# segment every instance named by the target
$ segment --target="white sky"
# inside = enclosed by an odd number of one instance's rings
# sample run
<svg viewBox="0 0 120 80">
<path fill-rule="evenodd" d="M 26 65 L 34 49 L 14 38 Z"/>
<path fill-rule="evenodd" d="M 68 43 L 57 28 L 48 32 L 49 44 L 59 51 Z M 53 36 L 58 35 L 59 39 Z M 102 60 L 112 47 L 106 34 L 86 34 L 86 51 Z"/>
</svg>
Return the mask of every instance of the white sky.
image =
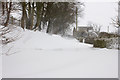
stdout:
<svg viewBox="0 0 120 80">
<path fill-rule="evenodd" d="M 108 0 L 110 1 L 106 0 L 103 1 L 103 0 L 100 1 L 100 0 L 95 1 L 97 0 L 93 0 L 89 1 L 91 0 L 86 0 L 84 4 L 85 4 L 84 14 L 83 18 L 79 19 L 79 21 L 78 25 L 80 26 L 81 25 L 85 25 L 89 23 L 87 22 L 91 22 L 102 25 L 101 31 L 107 31 L 108 27 L 107 29 L 107 26 L 110 26 L 110 32 L 114 32 L 115 30 L 115 28 L 110 24 L 112 20 L 110 19 L 115 17 L 116 15 L 117 17 L 117 8 L 118 10 L 117 2 L 113 2 L 117 0 L 112 1 L 114 0 Z"/>
<path fill-rule="evenodd" d="M 79 0 L 77 1 L 89 2 L 118 2 L 118 0 Z"/>
</svg>

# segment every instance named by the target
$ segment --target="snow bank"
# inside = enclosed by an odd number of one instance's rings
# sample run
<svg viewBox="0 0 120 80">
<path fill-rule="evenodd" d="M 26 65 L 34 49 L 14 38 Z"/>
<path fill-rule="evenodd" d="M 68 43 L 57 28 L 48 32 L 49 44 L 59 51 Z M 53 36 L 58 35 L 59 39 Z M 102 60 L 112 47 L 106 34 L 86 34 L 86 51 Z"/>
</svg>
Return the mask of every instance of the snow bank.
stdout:
<svg viewBox="0 0 120 80">
<path fill-rule="evenodd" d="M 3 45 L 2 46 L 3 50 L 2 48 L 2 54 L 6 54 L 11 52 L 8 51 L 12 51 L 13 53 L 12 48 L 14 50 L 12 47 L 16 46 L 14 45 L 14 41 L 21 39 L 19 38 L 23 36 L 22 35 L 23 30 L 19 27 L 17 27 L 13 25 L 8 25 L 8 27 L 3 27 L 2 32 L 3 33 L 4 33 L 6 34 L 2 35 L 2 40 L 1 38 Z M 10 43 L 5 43 L 5 44 L 3 43 L 7 40 L 8 41 L 9 39 Z M 7 32 L 8 33 L 6 33 L 6 32 Z"/>
<path fill-rule="evenodd" d="M 17 36 L 20 35 L 19 37 L 20 39 L 15 41 L 10 44 L 8 44 L 4 47 L 3 52 L 4 52 L 6 53 L 6 51 L 9 51 L 7 50 L 6 49 L 10 48 L 9 52 L 7 52 L 7 54 L 12 54 L 24 49 L 33 49 L 42 50 L 57 49 L 63 49 L 61 50 L 65 49 L 69 49 L 78 48 L 79 46 L 79 44 L 83 45 L 87 45 L 87 44 L 78 43 L 78 41 L 74 39 L 69 40 L 69 39 L 62 38 L 61 36 L 55 35 L 50 35 L 42 32 L 36 31 L 36 32 L 28 30 L 22 31 L 21 29 L 17 28 L 13 31 L 15 32 L 12 32 L 6 35 L 9 37 L 12 37 L 10 36 L 15 37 L 17 34 Z M 93 47 L 92 46 L 92 45 L 88 45 L 89 46 Z M 79 47 L 83 47 L 85 46 L 81 46 Z"/>
</svg>

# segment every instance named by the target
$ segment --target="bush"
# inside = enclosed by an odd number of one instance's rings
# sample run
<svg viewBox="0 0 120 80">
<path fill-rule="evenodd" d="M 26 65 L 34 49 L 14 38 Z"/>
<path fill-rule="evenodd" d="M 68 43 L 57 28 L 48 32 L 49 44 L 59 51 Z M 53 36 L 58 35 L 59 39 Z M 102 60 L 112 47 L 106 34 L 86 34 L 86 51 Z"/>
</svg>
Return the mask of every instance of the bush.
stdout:
<svg viewBox="0 0 120 80">
<path fill-rule="evenodd" d="M 101 48 L 114 49 L 120 49 L 119 40 L 119 38 L 117 37 L 115 38 L 99 38 L 95 40 L 94 39 L 94 43 L 93 46 L 96 47 Z"/>
<path fill-rule="evenodd" d="M 83 42 L 83 38 L 81 37 L 80 37 L 76 39 L 80 41 L 78 42 Z"/>
<path fill-rule="evenodd" d="M 112 33 L 102 32 L 100 33 L 99 34 L 99 38 L 112 38 L 119 37 L 119 35 Z"/>
<path fill-rule="evenodd" d="M 119 49 L 119 43 L 118 38 L 109 38 L 111 39 L 107 39 L 107 41 L 106 48 L 111 49 Z"/>
<path fill-rule="evenodd" d="M 106 41 L 102 39 L 97 39 L 95 40 L 94 41 L 94 45 L 92 46 L 96 47 L 101 48 L 106 48 Z"/>
<path fill-rule="evenodd" d="M 94 43 L 94 38 L 86 38 L 85 41 L 85 43 L 92 44 Z"/>
</svg>

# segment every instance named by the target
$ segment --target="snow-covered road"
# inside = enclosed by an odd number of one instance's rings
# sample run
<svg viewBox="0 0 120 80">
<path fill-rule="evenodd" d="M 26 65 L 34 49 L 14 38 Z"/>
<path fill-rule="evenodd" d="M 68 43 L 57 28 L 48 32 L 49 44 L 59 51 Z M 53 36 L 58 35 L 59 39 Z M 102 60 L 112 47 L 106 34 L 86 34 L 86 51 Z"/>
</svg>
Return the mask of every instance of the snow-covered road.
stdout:
<svg viewBox="0 0 120 80">
<path fill-rule="evenodd" d="M 3 71 L 2 76 L 5 78 L 117 78 L 118 76 L 118 51 L 113 49 L 107 49 L 93 48 L 92 45 L 81 43 L 74 39 L 69 39 L 63 38 L 59 36 L 54 35 L 50 35 L 40 32 L 36 32 L 25 30 L 27 31 L 21 32 L 22 37 L 18 40 L 9 44 L 3 48 L 3 52 L 5 52 L 8 47 L 13 46 L 11 50 L 7 53 L 9 54 L 13 54 L 8 56 L 4 55 L 3 56 Z"/>
</svg>

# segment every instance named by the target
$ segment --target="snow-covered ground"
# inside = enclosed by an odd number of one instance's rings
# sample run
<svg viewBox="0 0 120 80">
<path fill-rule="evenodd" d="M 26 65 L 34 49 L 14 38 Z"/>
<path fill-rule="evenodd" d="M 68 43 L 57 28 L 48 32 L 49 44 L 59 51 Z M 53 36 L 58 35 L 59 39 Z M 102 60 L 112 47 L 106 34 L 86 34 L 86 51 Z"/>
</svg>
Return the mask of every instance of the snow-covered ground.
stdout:
<svg viewBox="0 0 120 80">
<path fill-rule="evenodd" d="M 0 80 L 2 79 L 2 36 L 0 36 Z M 2 33 L 0 29 L 0 35 Z M 1 29 L 1 24 L 0 27 Z"/>
<path fill-rule="evenodd" d="M 6 53 L 2 56 L 3 64 L 3 68 L 2 77 L 5 78 L 117 78 L 118 76 L 118 51 L 114 49 L 108 49 L 104 48 L 104 49 L 97 48 L 93 48 L 92 45 L 81 43 L 74 39 L 71 39 L 63 38 L 59 36 L 55 35 L 51 35 L 41 32 L 35 31 L 37 32 L 27 30 L 23 31 L 23 30 L 19 28 L 15 28 L 17 29 L 11 33 L 8 36 L 16 34 L 19 34 L 19 38 L 15 41 L 11 43 L 10 43 L 3 47 L 3 53 Z"/>
<path fill-rule="evenodd" d="M 2 55 L 1 55 L 2 54 L 2 45 L 0 45 L 0 79 L 2 79 Z M 1 40 L 0 41 L 1 42 Z M 1 39 L 1 38 L 0 38 Z"/>
</svg>

